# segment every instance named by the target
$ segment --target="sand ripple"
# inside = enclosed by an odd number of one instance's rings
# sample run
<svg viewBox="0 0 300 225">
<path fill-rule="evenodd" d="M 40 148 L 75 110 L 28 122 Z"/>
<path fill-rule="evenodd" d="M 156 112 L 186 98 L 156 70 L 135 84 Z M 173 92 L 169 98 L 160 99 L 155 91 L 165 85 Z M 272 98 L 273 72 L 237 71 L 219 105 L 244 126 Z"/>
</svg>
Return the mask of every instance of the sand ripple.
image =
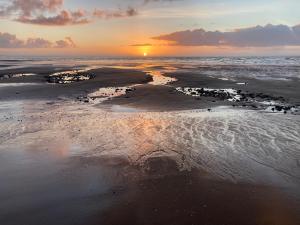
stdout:
<svg viewBox="0 0 300 225">
<path fill-rule="evenodd" d="M 131 163 L 142 167 L 149 158 L 167 156 L 175 160 L 181 169 L 201 168 L 224 179 L 249 181 L 267 183 L 273 183 L 285 185 L 300 182 L 300 117 L 295 115 L 270 114 L 257 111 L 236 110 L 217 108 L 210 112 L 198 110 L 160 113 L 150 112 L 132 112 L 128 113 L 112 112 L 94 108 L 88 105 L 80 105 L 68 102 L 60 103 L 40 103 L 20 102 L 16 104 L 7 104 L 0 107 L 1 120 L 0 131 L 0 141 L 2 150 L 17 148 L 23 151 L 34 149 L 52 151 L 62 157 L 71 157 L 75 155 L 83 157 L 125 157 Z"/>
</svg>

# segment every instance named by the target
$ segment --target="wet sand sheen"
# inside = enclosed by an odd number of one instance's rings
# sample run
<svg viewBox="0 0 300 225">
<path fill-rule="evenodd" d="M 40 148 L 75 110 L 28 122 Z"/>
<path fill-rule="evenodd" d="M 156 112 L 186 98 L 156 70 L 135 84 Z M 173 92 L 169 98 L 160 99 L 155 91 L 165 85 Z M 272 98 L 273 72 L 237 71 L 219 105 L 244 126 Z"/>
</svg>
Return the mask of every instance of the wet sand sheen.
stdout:
<svg viewBox="0 0 300 225">
<path fill-rule="evenodd" d="M 299 211 L 297 207 L 297 203 L 286 197 L 285 193 L 274 187 L 231 182 L 218 180 L 199 170 L 185 171 L 178 171 L 177 166 L 173 161 L 167 158 L 158 158 L 147 161 L 143 170 L 130 166 L 123 158 L 83 158 L 77 157 L 65 160 L 58 160 L 44 153 L 40 155 L 36 151 L 30 165 L 19 166 L 18 170 L 11 169 L 6 171 L 12 174 L 4 179 L 1 173 L 1 193 L 7 193 L 1 197 L 0 211 L 1 224 L 13 225 L 22 224 L 43 224 L 47 225 L 56 224 L 66 225 L 71 224 L 111 224 L 173 224 L 177 225 L 188 224 L 243 224 L 247 225 L 262 224 L 296 225 L 299 220 Z M 11 158 L 5 158 L 11 162 Z"/>
<path fill-rule="evenodd" d="M 121 203 L 110 207 L 97 217 L 92 219 L 92 224 L 180 224 L 243 224 L 247 225 L 260 224 L 297 224 L 299 220 L 299 211 L 296 204 L 285 198 L 284 194 L 277 190 L 270 187 L 247 184 L 235 184 L 228 182 L 217 181 L 207 177 L 200 171 L 195 170 L 190 172 L 181 172 L 156 178 L 149 178 L 138 182 L 134 184 L 123 198 Z M 152 168 L 152 171 L 157 173 L 160 169 L 162 163 L 167 163 L 162 160 L 163 162 L 158 163 L 156 168 Z"/>
</svg>

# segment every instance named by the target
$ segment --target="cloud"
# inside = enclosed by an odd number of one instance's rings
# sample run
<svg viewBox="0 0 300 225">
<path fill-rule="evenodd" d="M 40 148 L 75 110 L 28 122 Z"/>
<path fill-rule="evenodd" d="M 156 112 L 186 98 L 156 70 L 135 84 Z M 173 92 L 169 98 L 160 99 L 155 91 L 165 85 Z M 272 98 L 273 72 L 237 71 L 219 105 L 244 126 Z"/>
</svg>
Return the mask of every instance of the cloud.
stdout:
<svg viewBox="0 0 300 225">
<path fill-rule="evenodd" d="M 44 25 L 61 25 L 84 24 L 90 22 L 86 17 L 87 15 L 84 10 L 70 11 L 63 9 L 62 10 L 63 6 L 64 0 L 13 0 L 10 4 L 0 9 L 0 14 L 2 17 L 6 17 L 14 20 L 19 22 L 31 24 Z"/>
<path fill-rule="evenodd" d="M 136 16 L 138 13 L 136 9 L 132 7 L 128 7 L 128 9 L 122 10 L 115 10 L 95 9 L 94 12 L 88 12 L 84 10 L 79 9 L 74 11 L 68 10 L 63 8 L 64 4 L 64 0 L 12 0 L 10 4 L 0 7 L 0 17 L 6 18 L 23 23 L 39 25 L 56 26 L 72 25 L 85 24 L 91 22 L 94 18 L 101 19 L 109 19 Z"/>
<path fill-rule="evenodd" d="M 72 39 L 71 37 L 66 37 L 65 40 L 62 40 L 56 41 L 55 46 L 57 48 L 68 48 L 70 47 L 75 48 L 76 46 L 76 45 Z"/>
<path fill-rule="evenodd" d="M 226 46 L 249 47 L 261 47 L 284 46 L 300 46 L 300 25 L 295 26 L 291 27 L 284 25 L 275 25 L 269 24 L 265 26 L 258 26 L 240 29 L 229 32 L 211 31 L 207 31 L 203 29 L 193 30 L 194 31 L 189 30 L 176 32 L 169 34 L 153 37 L 154 40 L 168 41 L 175 45 L 188 46 Z"/>
<path fill-rule="evenodd" d="M 90 22 L 86 17 L 85 19 L 85 14 L 84 12 L 79 10 L 74 12 L 66 11 L 67 10 L 62 10 L 58 15 L 52 16 L 47 17 L 43 15 L 38 16 L 29 18 L 30 17 L 21 17 L 16 19 L 16 21 L 29 24 L 41 25 L 54 26 L 73 25 L 78 24 L 85 24 Z"/>
<path fill-rule="evenodd" d="M 28 48 L 50 48 L 52 45 L 53 44 L 49 41 L 41 38 L 29 38 L 23 46 L 23 47 Z"/>
<path fill-rule="evenodd" d="M 14 35 L 7 33 L 1 33 L 0 31 L 0 48 L 19 48 L 23 46 L 24 46 L 24 41 L 20 40 Z"/>
<path fill-rule="evenodd" d="M 134 8 L 130 7 L 129 6 L 127 10 L 117 10 L 113 11 L 97 9 L 94 10 L 93 15 L 95 17 L 105 19 L 117 18 L 130 17 L 138 15 L 138 11 Z"/>
<path fill-rule="evenodd" d="M 295 35 L 300 36 L 300 25 L 297 25 L 293 27 L 293 31 L 295 32 Z"/>
<path fill-rule="evenodd" d="M 149 47 L 153 46 L 153 45 L 149 43 L 146 43 L 142 44 L 137 44 L 129 45 L 132 47 Z"/>
<path fill-rule="evenodd" d="M 75 43 L 74 42 L 70 37 L 66 37 L 64 40 L 60 40 L 53 43 L 51 41 L 41 38 L 29 38 L 26 40 L 22 40 L 16 37 L 17 36 L 12 34 L 6 33 L 1 33 L 0 31 L 0 48 L 4 49 L 11 48 L 71 48 L 76 47 Z"/>
<path fill-rule="evenodd" d="M 5 15 L 9 15 L 13 13 L 19 13 L 21 17 L 28 17 L 33 16 L 31 15 L 35 13 L 46 12 L 54 12 L 60 8 L 61 8 L 63 4 L 63 0 L 12 0 L 10 4 L 8 6 L 4 7 L 0 10 L 0 15 L 4 16 Z"/>
<path fill-rule="evenodd" d="M 144 0 L 144 4 L 147 4 L 153 2 L 171 2 L 180 1 L 184 1 L 182 0 Z"/>
</svg>

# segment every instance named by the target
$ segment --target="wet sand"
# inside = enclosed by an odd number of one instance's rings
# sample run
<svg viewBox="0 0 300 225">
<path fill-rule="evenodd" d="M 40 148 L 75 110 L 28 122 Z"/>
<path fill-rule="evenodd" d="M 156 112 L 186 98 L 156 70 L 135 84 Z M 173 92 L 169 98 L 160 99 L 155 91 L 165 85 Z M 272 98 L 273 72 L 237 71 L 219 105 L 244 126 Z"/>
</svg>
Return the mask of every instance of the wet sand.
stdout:
<svg viewBox="0 0 300 225">
<path fill-rule="evenodd" d="M 210 108 L 215 106 L 224 105 L 232 105 L 229 103 L 221 103 L 216 101 L 212 98 L 200 99 L 184 95 L 178 92 L 171 86 L 161 86 L 145 85 L 141 85 L 143 86 L 138 86 L 134 92 L 129 93 L 125 96 L 118 97 L 104 103 L 104 104 L 109 105 L 118 105 L 146 110 L 151 111 L 165 111 L 182 110 L 193 109 Z"/>
<path fill-rule="evenodd" d="M 247 225 L 260 224 L 298 224 L 300 220 L 298 206 L 299 202 L 295 201 L 294 203 L 288 199 L 279 191 L 270 187 L 240 183 L 236 184 L 228 182 L 215 180 L 196 170 L 189 172 L 181 172 L 156 178 L 148 178 L 135 184 L 122 199 L 121 204 L 116 204 L 103 212 L 99 217 L 99 219 L 95 218 L 92 224 L 179 224 L 243 224 Z M 162 160 L 153 170 L 157 175 L 158 169 L 166 162 Z"/>
<path fill-rule="evenodd" d="M 176 225 L 191 224 L 243 224 L 247 225 L 262 224 L 294 225 L 299 224 L 299 201 L 287 197 L 283 190 L 268 186 L 256 185 L 245 183 L 234 183 L 217 179 L 202 171 L 196 170 L 179 172 L 175 163 L 167 158 L 152 159 L 146 162 L 144 170 L 130 166 L 126 160 L 117 158 L 89 159 L 77 157 L 65 160 L 59 160 L 46 153 L 32 153 L 35 159 L 23 164 L 16 170 L 8 169 L 1 159 L 2 169 L 4 164 L 9 175 L 1 173 L 1 186 L 0 223 L 6 225 L 29 224 L 29 225 L 42 224 L 48 225 L 57 224 L 67 225 L 72 224 L 110 225 L 143 224 L 172 224 Z M 11 163 L 15 161 L 10 158 L 5 157 Z"/>
<path fill-rule="evenodd" d="M 300 79 L 296 79 L 289 81 L 263 80 L 240 78 L 233 81 L 227 80 L 223 80 L 206 76 L 202 76 L 198 74 L 188 73 L 169 73 L 165 75 L 177 79 L 177 81 L 163 86 L 144 85 L 137 87 L 135 92 L 130 93 L 126 96 L 112 99 L 112 100 L 106 104 L 113 104 L 131 106 L 149 110 L 160 111 L 182 110 L 193 109 L 207 109 L 219 106 L 249 106 L 253 109 L 251 106 L 257 104 L 246 104 L 243 102 L 231 102 L 212 97 L 197 97 L 187 96 L 174 90 L 177 87 L 203 87 L 219 89 L 233 88 L 237 90 L 241 90 L 246 93 L 263 93 L 275 97 L 283 97 L 286 103 L 291 105 L 300 106 L 300 91 L 299 87 L 300 83 Z M 238 83 L 244 83 L 247 85 L 241 85 Z"/>
<path fill-rule="evenodd" d="M 299 81 L 287 82 L 252 80 L 225 81 L 215 78 L 197 76 L 192 74 L 167 74 L 179 80 L 165 85 L 155 85 L 147 84 L 153 79 L 143 71 L 106 68 L 91 70 L 96 79 L 69 84 L 48 84 L 46 77 L 50 73 L 47 68 L 42 74 L 0 81 L 0 85 L 10 83 L 35 83 L 35 85 L 27 85 L 0 87 L 0 102 L 10 106 L 1 108 L 0 187 L 0 224 L 6 225 L 73 224 L 83 225 L 159 224 L 184 225 L 188 224 L 227 225 L 243 224 L 248 225 L 300 225 L 299 160 L 298 140 L 279 138 L 284 143 L 289 141 L 295 155 L 283 156 L 279 153 L 273 158 L 285 163 L 288 169 L 283 171 L 277 161 L 269 161 L 269 165 L 256 165 L 252 168 L 247 161 L 230 161 L 236 157 L 235 153 L 226 153 L 218 161 L 214 162 L 219 152 L 210 159 L 200 153 L 207 150 L 196 145 L 200 152 L 198 163 L 190 149 L 198 141 L 192 140 L 193 124 L 197 124 L 201 128 L 202 124 L 191 116 L 190 120 L 184 121 L 185 115 L 175 110 L 206 109 L 218 106 L 232 106 L 232 102 L 224 101 L 211 97 L 198 98 L 185 95 L 174 90 L 177 86 L 224 88 L 238 88 L 247 91 L 263 92 L 275 96 L 283 96 L 289 104 L 299 104 Z M 134 90 L 125 95 L 110 99 L 102 104 L 92 104 L 88 102 L 79 102 L 77 98 L 103 87 L 118 87 L 136 85 Z M 203 121 L 215 127 L 220 127 L 215 133 L 216 137 L 223 133 L 220 121 L 205 115 Z M 294 121 L 297 129 L 298 115 L 277 115 L 274 123 L 288 118 L 287 128 Z M 135 109 L 134 113 L 141 111 L 146 114 L 133 114 L 123 107 L 126 116 L 121 116 L 113 110 L 115 105 Z M 259 146 L 272 137 L 260 134 L 262 143 L 256 143 L 250 156 L 254 157 L 255 150 L 266 146 Z M 216 173 L 211 172 L 210 162 L 218 165 L 221 170 Z M 272 149 L 266 149 L 266 154 L 257 158 L 266 159 L 271 158 Z M 266 128 L 245 128 L 249 135 Z M 299 131 L 293 130 L 288 135 L 295 138 Z M 147 114 L 153 112 L 169 111 L 169 114 Z M 279 132 L 287 127 L 274 125 Z M 30 67 L 26 72 L 39 73 Z M 226 142 L 220 148 L 229 149 Z M 240 167 L 241 173 L 234 167 L 235 163 Z M 247 82 L 247 85 L 237 85 L 238 82 Z M 205 137 L 205 131 L 196 135 Z M 256 180 L 261 169 L 262 177 Z M 173 113 L 180 114 L 173 120 Z M 168 137 L 168 131 L 176 132 Z M 240 116 L 233 112 L 232 118 Z M 250 180 L 240 179 L 248 176 Z M 259 115 L 252 117 L 258 120 Z M 227 127 L 224 132 L 230 133 Z M 274 135 L 268 130 L 268 135 Z M 207 145 L 211 144 L 208 138 Z"/>
<path fill-rule="evenodd" d="M 1 87 L 0 92 L 0 100 L 4 101 L 5 100 L 36 99 L 37 100 L 42 99 L 47 100 L 51 99 L 54 100 L 60 97 L 67 98 L 71 98 L 75 99 L 76 97 L 84 95 L 98 88 L 112 86 L 125 86 L 133 84 L 146 83 L 151 81 L 151 77 L 142 72 L 134 70 L 103 69 L 97 69 L 88 71 L 96 77 L 94 79 L 81 82 L 77 82 L 70 84 L 64 84 L 58 85 L 47 83 L 47 76 L 51 74 L 53 71 L 45 69 L 47 73 L 44 72 L 40 74 L 41 69 L 35 70 L 34 68 L 26 69 L 26 72 L 35 73 L 39 75 L 34 76 L 20 77 L 2 80 L 0 80 L 0 86 L 4 84 L 22 84 L 19 86 L 13 86 Z M 66 71 L 67 71 L 73 68 L 67 68 Z M 18 71 L 13 71 L 17 73 Z"/>
<path fill-rule="evenodd" d="M 150 74 L 140 70 L 109 68 L 91 69 L 87 74 L 93 74 L 94 78 L 89 80 L 67 84 L 56 85 L 47 83 L 47 76 L 55 72 L 73 70 L 75 67 L 57 68 L 46 66 L 36 68 L 34 67 L 14 69 L 0 71 L 0 77 L 5 74 L 26 73 L 33 73 L 37 75 L 33 76 L 26 76 L 0 80 L 0 100 L 39 99 L 50 100 L 48 99 L 66 98 L 75 99 L 79 97 L 84 97 L 100 88 L 107 87 L 121 87 L 135 85 L 135 91 L 122 96 L 111 99 L 104 103 L 108 105 L 118 105 L 144 109 L 151 111 L 165 111 L 195 109 L 207 109 L 219 106 L 249 106 L 256 105 L 256 103 L 247 104 L 244 102 L 233 102 L 226 101 L 213 97 L 197 97 L 187 96 L 175 90 L 178 87 L 212 88 L 219 89 L 233 88 L 241 91 L 245 93 L 261 93 L 275 98 L 282 97 L 285 103 L 295 106 L 300 106 L 300 92 L 299 88 L 300 82 L 299 78 L 292 78 L 286 81 L 278 80 L 261 80 L 250 78 L 235 78 L 235 80 L 224 80 L 214 77 L 192 73 L 180 72 L 167 73 L 162 75 L 158 74 L 158 83 L 154 85 L 151 84 L 152 78 Z M 169 77 L 177 81 L 160 85 L 160 78 Z M 10 84 L 22 84 L 20 85 L 3 87 L 3 85 Z"/>
</svg>

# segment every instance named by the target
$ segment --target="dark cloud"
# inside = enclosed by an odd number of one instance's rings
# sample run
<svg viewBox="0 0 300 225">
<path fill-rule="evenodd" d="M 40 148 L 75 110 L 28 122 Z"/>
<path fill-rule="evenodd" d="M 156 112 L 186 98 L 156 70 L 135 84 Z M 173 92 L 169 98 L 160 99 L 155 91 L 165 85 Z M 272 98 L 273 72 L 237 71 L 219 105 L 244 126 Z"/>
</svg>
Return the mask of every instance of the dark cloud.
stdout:
<svg viewBox="0 0 300 225">
<path fill-rule="evenodd" d="M 94 16 L 98 18 L 109 19 L 113 18 L 117 18 L 130 17 L 138 15 L 138 11 L 134 8 L 130 7 L 129 6 L 127 10 L 117 10 L 113 11 L 97 9 L 94 10 L 93 15 Z"/>
<path fill-rule="evenodd" d="M 18 22 L 30 24 L 41 25 L 55 26 L 72 25 L 85 24 L 91 22 L 94 18 L 109 19 L 136 16 L 138 13 L 136 9 L 132 7 L 128 7 L 128 9 L 122 10 L 114 10 L 95 9 L 93 13 L 82 10 L 73 11 L 67 10 L 63 8 L 64 0 L 13 0 L 10 4 L 0 7 L 0 17 L 8 18 Z"/>
<path fill-rule="evenodd" d="M 138 15 L 138 13 L 137 9 L 136 9 L 132 7 L 128 7 L 128 9 L 126 11 L 126 15 L 129 16 L 134 16 Z"/>
<path fill-rule="evenodd" d="M 23 46 L 24 46 L 24 41 L 20 40 L 14 35 L 7 33 L 1 33 L 0 31 L 0 48 L 19 48 Z"/>
<path fill-rule="evenodd" d="M 297 36 L 300 36 L 300 25 L 297 25 L 293 27 L 293 30 Z"/>
<path fill-rule="evenodd" d="M 0 31 L 0 48 L 51 48 L 69 48 L 76 47 L 75 43 L 73 41 L 70 37 L 66 37 L 64 40 L 60 40 L 53 43 L 51 41 L 41 38 L 28 38 L 27 40 L 23 40 L 19 39 L 14 35 L 7 33 L 1 33 Z"/>
<path fill-rule="evenodd" d="M 182 0 L 144 0 L 144 4 L 147 4 L 153 2 L 171 2 L 180 1 L 184 1 Z"/>
<path fill-rule="evenodd" d="M 148 47 L 153 46 L 153 45 L 149 43 L 146 43 L 142 44 L 137 44 L 129 45 L 132 47 Z"/>
<path fill-rule="evenodd" d="M 291 27 L 284 25 L 273 25 L 269 24 L 265 26 L 259 26 L 241 29 L 237 29 L 233 31 L 229 32 L 211 31 L 205 31 L 204 29 L 200 29 L 191 31 L 189 30 L 163 35 L 152 38 L 156 40 L 168 41 L 173 42 L 174 45 L 191 46 L 227 46 L 250 47 L 259 47 L 282 46 L 300 46 L 300 25 Z"/>
</svg>

